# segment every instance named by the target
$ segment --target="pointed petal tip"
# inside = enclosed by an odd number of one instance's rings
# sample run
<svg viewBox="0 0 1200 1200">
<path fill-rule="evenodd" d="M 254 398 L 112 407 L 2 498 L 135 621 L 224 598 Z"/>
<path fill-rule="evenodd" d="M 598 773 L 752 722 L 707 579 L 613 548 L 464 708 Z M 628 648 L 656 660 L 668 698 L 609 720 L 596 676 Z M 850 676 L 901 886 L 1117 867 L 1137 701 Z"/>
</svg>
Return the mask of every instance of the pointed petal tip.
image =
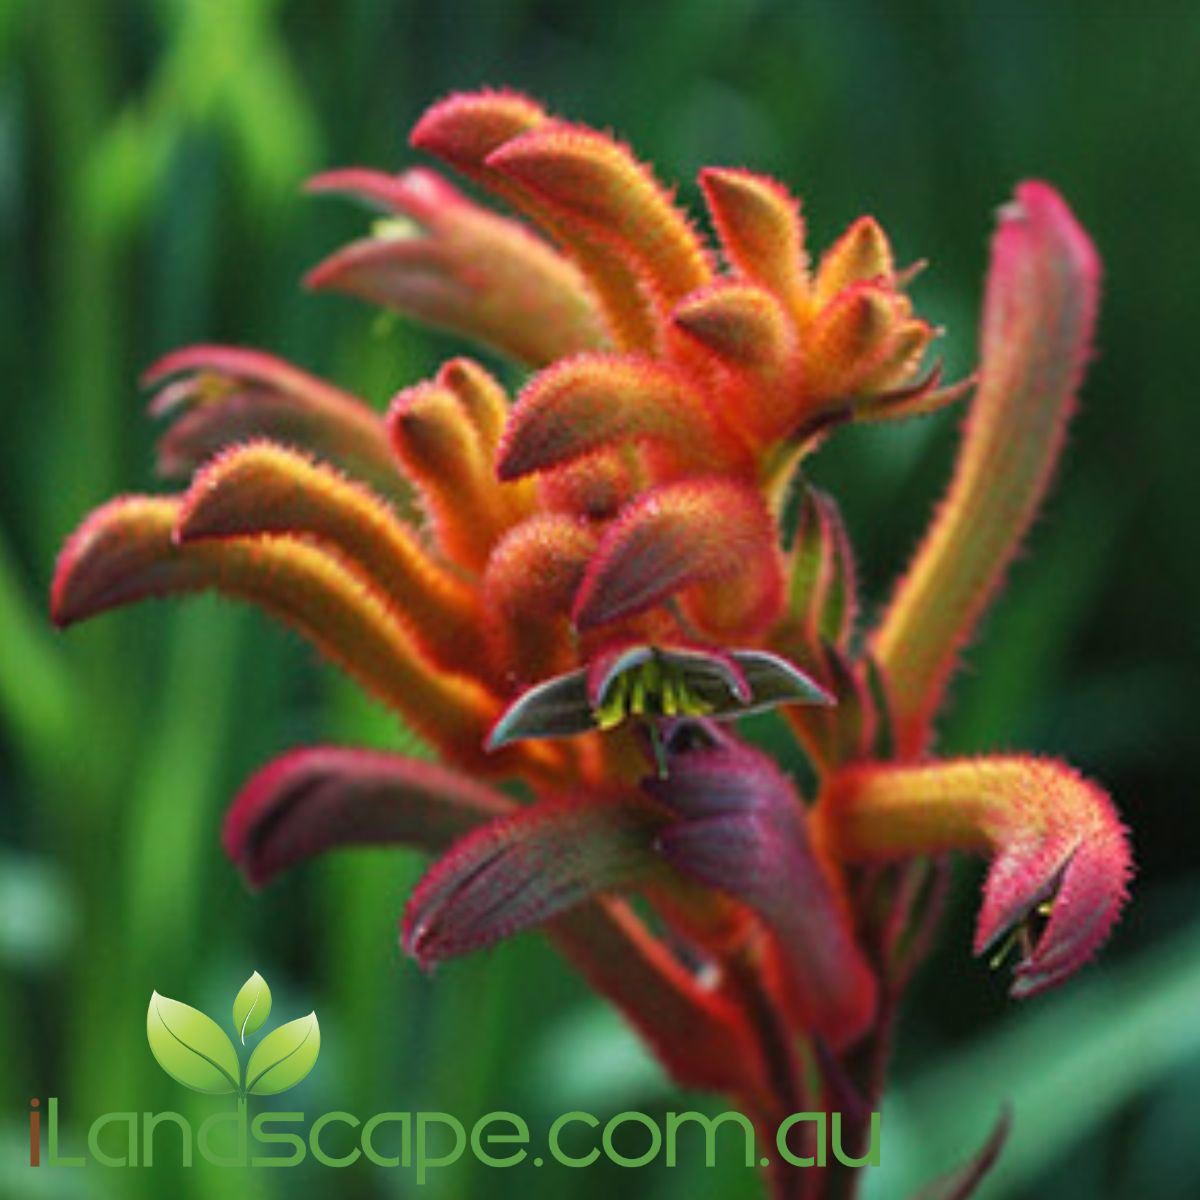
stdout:
<svg viewBox="0 0 1200 1200">
<path fill-rule="evenodd" d="M 383 306 L 408 311 L 419 318 L 433 319 L 422 311 L 421 300 L 443 292 L 450 283 L 450 274 L 433 243 L 414 225 L 411 236 L 369 237 L 355 240 L 332 252 L 308 270 L 302 278 L 302 286 L 309 291 L 341 291 Z"/>
<path fill-rule="evenodd" d="M 1009 847 L 1000 852 L 989 870 L 974 941 L 976 955 L 988 954 L 1011 938 L 1022 947 L 1023 956 L 1014 966 L 1011 995 L 1025 999 L 1062 983 L 1093 958 L 1107 940 L 1127 900 L 1134 867 L 1129 835 L 1106 792 L 1061 764 L 1043 760 L 1032 768 L 1041 774 L 1043 803 L 1058 805 L 1053 826 L 1039 838 L 1013 833 Z"/>
<path fill-rule="evenodd" d="M 545 110 L 533 100 L 519 92 L 503 89 L 453 93 L 427 108 L 410 131 L 409 142 L 411 147 L 466 166 L 477 166 L 495 146 L 546 118 Z"/>
<path fill-rule="evenodd" d="M 118 496 L 92 511 L 68 538 L 59 555 L 50 589 L 49 606 L 51 622 L 61 630 L 124 602 L 131 586 L 127 577 L 145 569 L 148 559 L 155 556 L 152 547 L 171 526 L 178 507 L 178 499 L 132 495 Z"/>
<path fill-rule="evenodd" d="M 764 650 L 734 651 L 731 656 L 743 671 L 752 693 L 754 704 L 764 706 L 793 702 L 826 707 L 836 706 L 837 698 L 812 677 L 782 656 Z"/>
<path fill-rule="evenodd" d="M 286 365 L 269 354 L 244 347 L 215 343 L 197 343 L 173 349 L 162 355 L 145 368 L 139 378 L 139 385 L 144 389 L 155 387 L 171 376 L 197 371 L 210 371 L 235 375 L 252 375 L 264 374 L 276 365 Z"/>
<path fill-rule="evenodd" d="M 301 185 L 301 192 L 309 194 L 355 191 L 367 178 L 377 176 L 377 172 L 363 168 L 333 168 L 313 175 L 304 180 Z"/>
<path fill-rule="evenodd" d="M 1091 283 L 1095 283 L 1101 273 L 1102 265 L 1095 245 L 1062 195 L 1053 185 L 1043 180 L 1029 179 L 1019 183 L 1015 190 L 1015 199 L 1002 207 L 1000 211 L 1001 222 L 1026 221 L 1049 228 L 1063 238 L 1083 268 Z"/>
<path fill-rule="evenodd" d="M 567 737 L 590 731 L 596 726 L 587 691 L 586 671 L 576 670 L 544 681 L 525 690 L 504 711 L 486 735 L 484 747 L 489 753 L 514 742 L 531 739 Z"/>
<path fill-rule="evenodd" d="M 572 618 L 581 631 L 645 612 L 679 595 L 696 627 L 706 636 L 748 637 L 769 627 L 783 602 L 782 570 L 773 521 L 758 492 L 742 482 L 716 475 L 660 485 L 641 494 L 607 530 L 576 596 Z"/>
<path fill-rule="evenodd" d="M 300 279 L 303 290 L 315 292 L 336 289 L 337 281 L 346 268 L 346 254 L 349 247 L 343 247 L 327 256 L 305 272 Z"/>
<path fill-rule="evenodd" d="M 1049 919 L 1027 955 L 1014 966 L 1010 995 L 1018 999 L 1027 999 L 1058 986 L 1095 957 L 1108 938 L 1128 899 L 1128 884 L 1134 872 L 1129 845 L 1122 833 L 1083 841 L 1072 854 L 1061 871 L 1049 900 Z M 988 930 L 981 926 L 980 932 L 991 946 L 1005 934 L 1002 928 L 987 939 Z"/>
<path fill-rule="evenodd" d="M 646 443 L 694 463 L 717 459 L 723 449 L 702 397 L 685 374 L 671 364 L 648 357 L 585 351 L 559 360 L 530 379 L 517 398 L 500 446 L 496 470 L 505 481 L 566 465 L 596 451 Z"/>
</svg>

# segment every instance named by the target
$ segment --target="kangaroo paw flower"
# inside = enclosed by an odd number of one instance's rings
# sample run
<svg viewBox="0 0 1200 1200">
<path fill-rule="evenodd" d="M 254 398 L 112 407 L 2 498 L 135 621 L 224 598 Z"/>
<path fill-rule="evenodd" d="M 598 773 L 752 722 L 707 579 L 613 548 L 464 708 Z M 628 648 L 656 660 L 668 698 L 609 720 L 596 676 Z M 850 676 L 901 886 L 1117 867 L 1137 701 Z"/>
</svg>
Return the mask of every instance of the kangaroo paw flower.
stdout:
<svg viewBox="0 0 1200 1200">
<path fill-rule="evenodd" d="M 629 718 L 703 716 L 734 718 L 793 703 L 827 705 L 833 700 L 816 682 L 778 655 L 752 650 L 723 653 L 704 650 L 637 645 L 616 648 L 598 655 L 589 666 L 545 681 L 526 691 L 506 709 L 489 734 L 487 744 L 490 749 L 529 738 L 569 737 L 596 729 L 612 728 Z"/>
<path fill-rule="evenodd" d="M 682 467 L 729 457 L 737 453 L 723 444 L 723 434 L 687 376 L 668 365 L 629 356 L 584 355 L 569 359 L 537 375 L 523 391 L 511 415 L 496 464 L 500 479 L 509 480 L 567 464 L 598 450 L 627 444 L 652 445 L 668 460 Z"/>
<path fill-rule="evenodd" d="M 265 437 L 312 452 L 376 487 L 385 495 L 404 499 L 409 491 L 390 450 L 381 417 L 358 398 L 271 355 L 236 347 L 197 344 L 163 356 L 143 374 L 143 385 L 158 389 L 150 407 L 152 415 L 172 417 L 173 423 L 158 443 L 158 468 L 165 477 L 185 477 L 224 447 L 255 437 Z"/>
<path fill-rule="evenodd" d="M 404 918 L 403 945 L 423 966 L 485 947 L 514 934 L 540 925 L 595 896 L 643 885 L 664 869 L 651 851 L 663 815 L 644 800 L 616 797 L 548 801 L 494 820 L 461 841 L 429 871 L 412 895 Z"/>
<path fill-rule="evenodd" d="M 1062 763 L 1023 757 L 997 757 L 910 766 L 875 764 L 846 768 L 832 777 L 817 809 L 825 846 L 846 862 L 873 862 L 956 849 L 985 853 L 991 860 L 973 946 L 977 955 L 992 954 L 1011 937 L 1019 949 L 1011 994 L 1029 996 L 1062 982 L 1093 956 L 1107 937 L 1125 901 L 1133 867 L 1127 833 L 1106 794 Z"/>
<path fill-rule="evenodd" d="M 269 883 L 276 875 L 313 856 L 344 847 L 396 844 L 442 853 L 465 834 L 513 811 L 512 800 L 463 774 L 438 765 L 374 751 L 324 746 L 295 750 L 263 768 L 241 790 L 225 819 L 224 848 L 254 887 Z M 591 984 L 621 1007 L 674 1077 L 690 1086 L 723 1090 L 762 1104 L 769 1089 L 761 1058 L 744 1014 L 716 988 L 706 987 L 670 955 L 621 902 L 612 900 L 575 907 L 551 923 L 550 937 Z"/>
<path fill-rule="evenodd" d="M 804 226 L 797 202 L 781 183 L 750 171 L 708 167 L 700 172 L 700 184 L 726 255 L 740 274 L 772 291 L 797 318 L 807 312 L 810 288 Z"/>
<path fill-rule="evenodd" d="M 491 157 L 510 141 L 553 121 L 535 101 L 511 92 L 485 92 L 454 95 L 428 109 L 414 128 L 410 140 L 413 146 L 433 154 L 463 172 L 531 218 L 557 242 L 580 267 L 601 304 L 614 341 L 620 350 L 651 349 L 658 343 L 658 333 L 653 309 L 637 269 L 617 247 L 579 222 L 569 220 L 513 174 L 505 174 Z"/>
<path fill-rule="evenodd" d="M 430 851 L 444 851 L 454 840 L 487 821 L 512 810 L 513 804 L 505 795 L 445 766 L 381 752 L 320 745 L 292 751 L 259 770 L 242 788 L 226 816 L 223 839 L 226 851 L 253 886 L 261 886 L 295 864 L 337 847 L 386 844 L 406 845 Z"/>
<path fill-rule="evenodd" d="M 435 670 L 375 592 L 334 557 L 294 537 L 262 537 L 181 544 L 174 535 L 182 510 L 177 500 L 127 496 L 95 511 L 68 541 L 60 557 L 52 587 L 51 610 L 55 622 L 62 626 L 144 598 L 211 590 L 256 603 L 295 627 L 372 693 L 404 714 L 414 727 L 458 761 L 470 763 L 482 760 L 480 741 L 500 709 L 497 700 L 476 681 Z"/>
<path fill-rule="evenodd" d="M 306 278 L 309 288 L 339 290 L 404 313 L 428 324 L 456 331 L 535 367 L 571 354 L 603 346 L 608 339 L 590 289 L 575 266 L 524 225 L 481 208 L 434 172 L 417 168 L 396 176 L 351 168 L 322 174 L 309 181 L 308 191 L 343 193 L 385 211 L 390 217 L 377 222 L 371 236 L 347 245 L 313 269 Z"/>
<path fill-rule="evenodd" d="M 760 496 L 746 486 L 718 477 L 667 484 L 649 492 L 626 508 L 601 541 L 574 602 L 573 618 L 580 629 L 589 629 L 648 610 L 679 592 L 689 615 L 702 630 L 730 639 L 763 631 L 779 613 L 783 598 L 782 567 L 772 520 Z"/>
<path fill-rule="evenodd" d="M 207 591 L 254 603 L 305 636 L 426 741 L 441 763 L 331 747 L 301 749 L 265 767 L 240 793 L 225 824 L 226 849 L 253 885 L 330 848 L 398 842 L 440 854 L 407 905 L 402 943 L 425 966 L 540 926 L 591 985 L 619 1006 L 681 1086 L 724 1089 L 765 1128 L 824 1099 L 842 1102 L 864 1135 L 899 995 L 935 926 L 942 851 L 967 850 L 990 858 L 974 948 L 998 961 L 1017 948 L 1012 993 L 1029 996 L 1066 978 L 1097 950 L 1120 913 L 1133 867 L 1126 832 L 1104 792 L 1059 763 L 1015 756 L 941 762 L 928 757 L 931 731 L 954 666 L 1046 492 L 1094 324 L 1098 263 L 1087 236 L 1047 184 L 1023 183 L 995 233 L 982 332 L 982 369 L 948 496 L 877 629 L 862 637 L 854 551 L 834 500 L 804 484 L 804 460 L 841 426 L 927 414 L 966 395 L 976 378 L 944 385 L 932 345 L 942 332 L 917 312 L 908 291 L 923 262 L 904 269 L 877 220 L 861 216 L 820 258 L 811 258 L 799 201 L 778 182 L 742 169 L 708 168 L 699 177 L 715 240 L 695 225 L 649 167 L 613 136 L 561 120 L 514 92 L 478 91 L 435 103 L 410 139 L 515 209 L 516 219 L 488 212 L 433 171 L 336 170 L 311 180 L 309 191 L 342 193 L 382 213 L 369 234 L 318 265 L 308 283 L 357 295 L 481 341 L 534 369 L 512 405 L 504 385 L 466 357 L 397 392 L 385 418 L 342 390 L 264 353 L 219 346 L 190 346 L 151 367 L 152 411 L 173 419 L 158 448 L 161 468 L 192 479 L 182 497 L 123 496 L 92 513 L 65 543 L 51 591 L 51 616 L 61 626 L 144 598 Z M 775 759 L 736 740 L 736 721 L 780 706 L 782 718 L 745 727 L 791 757 Z M 996 1140 L 941 1190 L 965 1197 L 995 1154 Z M 787 777 L 804 756 L 817 800 L 809 806 Z M 832 1166 L 799 1190 L 846 1189 Z M 520 784 L 510 798 L 484 779 Z"/>
<path fill-rule="evenodd" d="M 612 244 L 636 269 L 654 295 L 666 305 L 707 282 L 711 271 L 708 253 L 685 216 L 677 209 L 649 169 L 635 159 L 629 150 L 609 137 L 589 129 L 556 121 L 543 123 L 491 151 L 486 165 L 527 189 L 567 223 L 583 226 L 591 238 Z"/>
<path fill-rule="evenodd" d="M 1100 267 L 1093 245 L 1063 201 L 1046 183 L 1028 182 L 1019 186 L 1015 201 L 1003 209 L 993 243 L 982 326 L 980 382 L 964 428 L 961 452 L 947 494 L 870 642 L 883 671 L 896 718 L 899 745 L 905 756 L 920 754 L 958 657 L 997 590 L 1050 485 L 1081 379 L 1095 321 Z"/>
<path fill-rule="evenodd" d="M 181 543 L 269 534 L 307 536 L 338 553 L 371 580 L 392 612 L 439 663 L 466 674 L 481 668 L 481 616 L 477 595 L 456 575 L 434 560 L 411 527 L 400 520 L 382 499 L 328 467 L 269 441 L 233 447 L 198 473 L 185 498 L 174 535 Z"/>
<path fill-rule="evenodd" d="M 390 404 L 386 420 L 394 451 L 416 486 L 440 549 L 453 562 L 473 572 L 482 569 L 494 545 L 511 526 L 529 514 L 534 492 L 530 484 L 514 484 L 498 479 L 492 465 L 493 446 L 489 431 L 482 428 L 469 391 L 454 386 L 455 379 L 444 375 L 437 382 L 425 382 L 399 391 Z"/>
<path fill-rule="evenodd" d="M 536 514 L 509 530 L 489 556 L 482 583 L 483 605 L 489 640 L 499 671 L 524 685 L 569 670 L 578 657 L 569 617 L 571 603 L 595 549 L 597 533 L 588 523 L 558 512 Z"/>
</svg>

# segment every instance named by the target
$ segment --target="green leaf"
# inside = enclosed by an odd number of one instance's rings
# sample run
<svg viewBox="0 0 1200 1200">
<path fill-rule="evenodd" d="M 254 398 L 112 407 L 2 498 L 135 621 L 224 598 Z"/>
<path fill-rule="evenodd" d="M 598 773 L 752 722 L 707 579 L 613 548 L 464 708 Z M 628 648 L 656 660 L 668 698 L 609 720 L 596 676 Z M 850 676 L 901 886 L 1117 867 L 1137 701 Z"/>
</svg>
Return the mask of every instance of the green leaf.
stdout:
<svg viewBox="0 0 1200 1200">
<path fill-rule="evenodd" d="M 263 977 L 256 970 L 245 982 L 234 999 L 232 1012 L 234 1025 L 244 1046 L 247 1035 L 255 1032 L 264 1024 L 271 1010 L 272 999 L 270 990 Z"/>
<path fill-rule="evenodd" d="M 152 1053 L 165 1072 L 177 1081 L 196 1091 L 212 1094 L 223 1094 L 237 1091 L 240 1072 L 236 1049 L 228 1037 L 213 1020 L 195 1008 L 163 996 L 155 991 L 152 995 L 147 1014 L 147 1036 Z"/>
<path fill-rule="evenodd" d="M 320 1046 L 319 1025 L 314 1012 L 307 1016 L 296 1019 L 272 1031 L 260 1042 L 251 1055 L 246 1072 L 247 1094 L 272 1095 L 286 1090 L 296 1085 L 311 1071 L 318 1057 Z"/>
</svg>

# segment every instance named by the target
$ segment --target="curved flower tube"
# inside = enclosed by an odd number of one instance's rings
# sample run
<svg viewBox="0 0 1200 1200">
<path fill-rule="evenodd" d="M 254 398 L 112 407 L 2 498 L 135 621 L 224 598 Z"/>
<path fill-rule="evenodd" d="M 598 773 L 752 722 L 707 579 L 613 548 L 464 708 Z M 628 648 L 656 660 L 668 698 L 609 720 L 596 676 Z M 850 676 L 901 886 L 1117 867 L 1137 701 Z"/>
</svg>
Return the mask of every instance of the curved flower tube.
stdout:
<svg viewBox="0 0 1200 1200">
<path fill-rule="evenodd" d="M 986 854 L 992 859 L 975 937 L 975 954 L 993 954 L 1015 942 L 1022 952 L 1014 971 L 1013 996 L 1029 996 L 1063 981 L 1096 953 L 1110 931 L 1127 896 L 1132 861 L 1126 833 L 1105 793 L 1059 762 L 1000 756 L 913 766 L 866 764 L 847 767 L 832 777 L 816 809 L 826 850 L 842 862 L 876 862 L 959 849 Z"/>
</svg>

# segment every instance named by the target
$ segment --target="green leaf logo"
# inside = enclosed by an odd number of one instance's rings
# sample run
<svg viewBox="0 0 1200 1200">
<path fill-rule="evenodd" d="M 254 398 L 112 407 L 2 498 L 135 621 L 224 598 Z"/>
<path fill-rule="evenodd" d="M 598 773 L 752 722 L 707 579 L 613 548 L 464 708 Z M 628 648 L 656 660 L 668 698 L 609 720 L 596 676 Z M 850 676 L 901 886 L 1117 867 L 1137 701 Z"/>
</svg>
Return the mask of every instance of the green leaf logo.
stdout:
<svg viewBox="0 0 1200 1200">
<path fill-rule="evenodd" d="M 293 1020 L 266 1034 L 253 1050 L 243 1073 L 235 1044 L 215 1022 L 199 1010 L 153 991 L 147 1014 L 147 1036 L 152 1053 L 167 1075 L 194 1090 L 208 1094 L 273 1095 L 295 1086 L 312 1071 L 320 1050 L 320 1029 L 315 1013 Z M 256 970 L 239 990 L 232 1004 L 233 1026 L 242 1044 L 263 1026 L 271 1011 L 272 995 L 265 980 Z"/>
<path fill-rule="evenodd" d="M 196 1091 L 212 1094 L 222 1094 L 239 1091 L 240 1067 L 236 1051 L 230 1039 L 211 1018 L 194 1008 L 154 991 L 147 1012 L 147 1035 L 151 1050 L 160 1066 L 175 1080 Z"/>
<path fill-rule="evenodd" d="M 315 1012 L 307 1016 L 291 1021 L 268 1034 L 251 1054 L 246 1073 L 246 1090 L 248 1094 L 271 1095 L 287 1090 L 302 1080 L 314 1067 L 320 1048 L 320 1032 Z"/>
<path fill-rule="evenodd" d="M 265 1022 L 270 1012 L 272 1000 L 270 990 L 262 976 L 256 970 L 238 992 L 233 1003 L 233 1022 L 244 1046 L 248 1034 L 256 1032 Z"/>
</svg>

